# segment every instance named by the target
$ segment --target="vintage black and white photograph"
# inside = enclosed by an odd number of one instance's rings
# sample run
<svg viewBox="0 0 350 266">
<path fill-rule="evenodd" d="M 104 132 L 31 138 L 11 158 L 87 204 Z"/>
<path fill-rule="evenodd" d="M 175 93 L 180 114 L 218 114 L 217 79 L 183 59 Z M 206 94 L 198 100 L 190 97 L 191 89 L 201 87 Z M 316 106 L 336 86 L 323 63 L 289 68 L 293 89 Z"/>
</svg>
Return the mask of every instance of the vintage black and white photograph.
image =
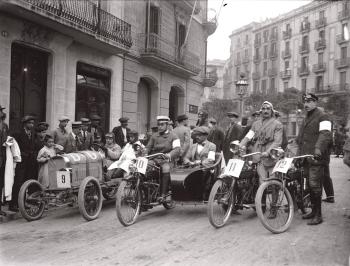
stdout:
<svg viewBox="0 0 350 266">
<path fill-rule="evenodd" d="M 350 266 L 350 0 L 0 0 L 0 264 L 5 266 L 92 266 L 96 265 L 145 266 L 251 266 Z"/>
</svg>

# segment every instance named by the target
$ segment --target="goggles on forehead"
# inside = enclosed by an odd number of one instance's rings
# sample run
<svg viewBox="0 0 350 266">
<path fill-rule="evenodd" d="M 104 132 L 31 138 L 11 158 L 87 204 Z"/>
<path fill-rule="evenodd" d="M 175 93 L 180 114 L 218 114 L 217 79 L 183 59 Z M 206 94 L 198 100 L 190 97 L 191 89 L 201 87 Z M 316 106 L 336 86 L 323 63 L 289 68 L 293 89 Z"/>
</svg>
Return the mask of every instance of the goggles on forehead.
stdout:
<svg viewBox="0 0 350 266">
<path fill-rule="evenodd" d="M 162 126 L 167 124 L 167 122 L 158 122 L 157 124 L 158 126 Z"/>
</svg>

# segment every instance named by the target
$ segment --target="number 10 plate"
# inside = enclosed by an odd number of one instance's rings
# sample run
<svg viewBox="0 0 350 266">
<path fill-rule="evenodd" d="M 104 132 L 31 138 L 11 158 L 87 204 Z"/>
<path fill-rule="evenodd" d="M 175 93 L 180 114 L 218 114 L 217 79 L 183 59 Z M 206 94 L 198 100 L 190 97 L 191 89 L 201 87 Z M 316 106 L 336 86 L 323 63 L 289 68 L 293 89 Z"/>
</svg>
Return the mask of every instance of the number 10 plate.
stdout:
<svg viewBox="0 0 350 266">
<path fill-rule="evenodd" d="M 68 171 L 57 171 L 57 187 L 60 188 L 71 188 L 70 172 Z"/>
</svg>

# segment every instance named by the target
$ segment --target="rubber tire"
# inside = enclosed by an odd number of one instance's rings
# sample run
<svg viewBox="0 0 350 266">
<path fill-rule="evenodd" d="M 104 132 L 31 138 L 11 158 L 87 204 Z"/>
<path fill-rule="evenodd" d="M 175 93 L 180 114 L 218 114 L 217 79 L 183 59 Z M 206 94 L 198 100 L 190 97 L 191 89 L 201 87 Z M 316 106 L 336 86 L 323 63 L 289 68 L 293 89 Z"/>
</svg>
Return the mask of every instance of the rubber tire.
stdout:
<svg viewBox="0 0 350 266">
<path fill-rule="evenodd" d="M 256 211 L 259 218 L 264 227 L 271 232 L 276 234 L 284 232 L 288 229 L 293 219 L 294 215 L 294 205 L 292 197 L 290 193 L 286 187 L 284 190 L 284 195 L 289 203 L 289 215 L 287 221 L 284 225 L 277 229 L 270 226 L 265 217 L 263 213 L 262 206 L 262 197 L 266 188 L 271 185 L 275 185 L 281 187 L 282 185 L 281 181 L 275 180 L 271 180 L 263 183 L 259 186 L 255 199 L 255 201 Z"/>
<path fill-rule="evenodd" d="M 44 189 L 40 183 L 38 181 L 31 179 L 32 180 L 28 180 L 21 186 L 18 197 L 18 204 L 19 210 L 22 216 L 28 221 L 33 221 L 37 220 L 41 218 L 45 209 L 45 202 L 43 202 L 42 206 L 36 216 L 30 216 L 25 210 L 25 196 L 27 188 L 31 185 L 35 184 L 42 190 L 40 191 L 44 191 Z"/>
<path fill-rule="evenodd" d="M 131 221 L 126 221 L 123 216 L 123 215 L 120 210 L 121 210 L 121 203 L 122 197 L 124 194 L 124 190 L 128 183 L 132 183 L 129 181 L 122 181 L 119 186 L 118 189 L 116 196 L 116 211 L 118 219 L 122 225 L 127 226 L 129 226 L 135 223 L 137 219 L 141 209 L 141 197 L 140 192 L 138 186 L 136 189 L 137 193 L 137 197 L 136 202 L 137 200 L 137 206 L 135 212 L 135 214 Z"/>
<path fill-rule="evenodd" d="M 99 182 L 96 178 L 92 176 L 87 176 L 89 177 L 84 178 L 81 184 L 80 185 L 78 193 L 78 202 L 79 210 L 82 216 L 88 221 L 95 220 L 99 215 L 101 211 L 102 207 L 102 190 Z M 85 204 L 85 194 L 86 186 L 91 182 L 92 182 L 97 186 L 98 190 L 98 207 L 96 212 L 92 215 L 91 215 L 86 211 Z"/>
<path fill-rule="evenodd" d="M 223 182 L 226 182 L 225 179 L 218 179 L 214 184 L 211 190 L 208 201 L 207 214 L 211 225 L 216 228 L 220 228 L 224 226 L 230 217 L 233 207 L 233 203 L 234 205 L 232 194 L 229 200 L 228 208 L 224 211 L 226 211 L 224 217 L 223 222 L 219 224 L 215 221 L 213 212 L 215 196 L 216 196 L 218 190 L 221 186 Z M 232 179 L 232 182 L 235 182 L 235 179 Z M 233 186 L 234 188 L 234 183 Z"/>
<path fill-rule="evenodd" d="M 163 205 L 165 209 L 169 210 L 175 208 L 176 203 L 174 202 L 176 201 L 171 200 L 171 202 L 169 203 L 164 202 Z"/>
</svg>

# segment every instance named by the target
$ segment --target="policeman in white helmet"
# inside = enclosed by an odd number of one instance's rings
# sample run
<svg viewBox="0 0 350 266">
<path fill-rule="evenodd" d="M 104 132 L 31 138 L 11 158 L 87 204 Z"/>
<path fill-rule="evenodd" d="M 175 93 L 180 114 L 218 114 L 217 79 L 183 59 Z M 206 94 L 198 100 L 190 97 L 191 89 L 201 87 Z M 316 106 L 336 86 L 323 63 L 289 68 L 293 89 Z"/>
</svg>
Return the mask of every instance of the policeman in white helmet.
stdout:
<svg viewBox="0 0 350 266">
<path fill-rule="evenodd" d="M 180 155 L 180 151 L 181 147 L 179 138 L 172 132 L 168 128 L 168 124 L 170 120 L 168 116 L 157 116 L 158 132 L 153 134 L 146 147 L 146 151 L 149 155 L 157 153 L 164 153 L 168 159 L 160 158 L 154 158 L 155 163 L 160 166 L 162 171 L 161 186 L 161 197 L 159 200 L 162 202 L 167 202 L 171 201 L 171 194 L 169 188 L 171 179 L 170 174 L 170 161 L 174 161 Z"/>
</svg>

